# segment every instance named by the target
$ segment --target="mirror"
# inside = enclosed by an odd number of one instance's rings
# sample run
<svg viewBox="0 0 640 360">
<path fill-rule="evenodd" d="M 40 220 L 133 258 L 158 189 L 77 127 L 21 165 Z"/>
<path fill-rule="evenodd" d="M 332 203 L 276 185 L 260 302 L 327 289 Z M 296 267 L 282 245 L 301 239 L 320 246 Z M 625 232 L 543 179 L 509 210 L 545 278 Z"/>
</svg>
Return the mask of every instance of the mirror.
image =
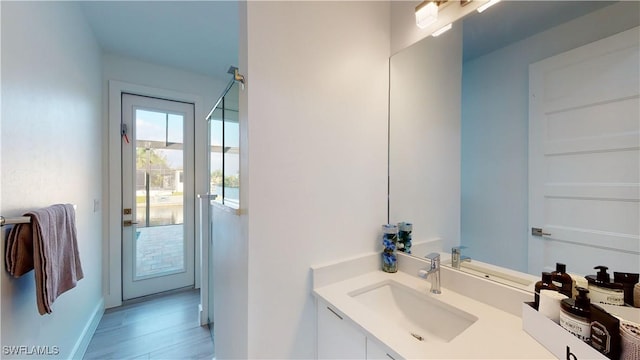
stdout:
<svg viewBox="0 0 640 360">
<path fill-rule="evenodd" d="M 636 141 L 621 157 L 629 158 L 621 163 L 605 160 L 609 152 L 600 151 L 602 168 L 592 168 L 597 182 L 606 183 L 608 174 L 631 172 L 621 176 L 634 194 L 629 200 L 615 202 L 618 210 L 623 209 L 623 215 L 611 221 L 607 228 L 584 233 L 585 244 L 557 240 L 555 236 L 531 237 L 529 201 L 530 182 L 529 157 L 530 65 L 639 26 L 638 2 L 555 1 L 504 1 L 481 14 L 474 12 L 453 24 L 453 29 L 438 37 L 427 37 L 394 55 L 390 58 L 389 223 L 413 222 L 413 255 L 423 257 L 430 242 L 441 242 L 444 251 L 459 245 L 466 246 L 462 254 L 478 262 L 490 264 L 538 277 L 542 271 L 554 271 L 556 262 L 566 263 L 568 273 L 584 275 L 593 274 L 595 265 L 607 265 L 613 271 L 638 273 L 640 264 L 638 183 L 638 91 L 623 114 L 634 129 L 625 129 Z M 572 214 L 584 222 L 592 215 L 584 214 L 583 206 L 549 203 L 542 206 L 558 218 L 568 219 Z M 570 168 L 579 161 L 572 158 L 568 162 L 549 165 L 562 169 Z M 612 201 L 599 210 L 602 218 L 607 213 Z M 626 242 L 615 252 L 611 243 Z M 624 234 L 617 238 L 608 237 L 615 233 Z"/>
</svg>

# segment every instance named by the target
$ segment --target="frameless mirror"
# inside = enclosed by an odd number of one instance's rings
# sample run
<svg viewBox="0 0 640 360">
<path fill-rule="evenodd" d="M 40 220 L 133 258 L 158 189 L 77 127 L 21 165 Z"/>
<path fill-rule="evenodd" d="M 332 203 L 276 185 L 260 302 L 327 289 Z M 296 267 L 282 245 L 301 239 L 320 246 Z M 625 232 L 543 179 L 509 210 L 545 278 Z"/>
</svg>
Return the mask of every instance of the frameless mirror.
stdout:
<svg viewBox="0 0 640 360">
<path fill-rule="evenodd" d="M 481 14 L 473 13 L 454 23 L 452 30 L 438 37 L 428 37 L 392 56 L 390 62 L 389 223 L 413 222 L 413 255 L 422 257 L 427 253 L 421 246 L 433 240 L 441 240 L 443 249 L 464 244 L 463 255 L 475 260 L 539 277 L 541 271 L 554 271 L 556 262 L 566 263 L 568 272 L 583 275 L 593 274 L 595 265 L 608 265 L 611 271 L 639 273 L 640 256 L 638 179 L 639 175 L 638 94 L 638 48 L 639 2 L 553 1 L 504 1 Z M 630 32 L 636 39 L 635 47 L 606 52 L 597 61 L 585 60 L 571 50 L 589 45 L 598 49 L 601 40 Z M 547 162 L 537 167 L 530 148 L 530 119 L 538 119 L 538 102 L 556 107 L 542 112 L 543 133 L 540 142 L 556 148 L 545 148 Z M 579 103 L 574 99 L 587 93 L 616 93 L 617 97 Z M 530 218 L 541 209 L 540 223 L 530 224 Z M 533 97 L 555 98 L 551 105 Z M 537 173 L 544 179 L 541 187 L 537 185 Z M 631 91 L 619 94 L 618 88 Z M 575 73 L 561 72 L 564 67 Z M 542 201 L 529 199 L 542 196 Z"/>
</svg>

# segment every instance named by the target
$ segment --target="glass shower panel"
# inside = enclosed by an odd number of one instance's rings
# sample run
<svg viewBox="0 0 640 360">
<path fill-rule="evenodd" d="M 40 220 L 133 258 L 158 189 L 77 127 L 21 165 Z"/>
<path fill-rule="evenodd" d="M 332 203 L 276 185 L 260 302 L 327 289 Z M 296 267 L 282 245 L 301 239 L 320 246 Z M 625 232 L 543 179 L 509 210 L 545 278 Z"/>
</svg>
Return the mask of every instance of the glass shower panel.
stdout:
<svg viewBox="0 0 640 360">
<path fill-rule="evenodd" d="M 221 107 L 217 107 L 212 114 L 209 123 L 209 141 L 210 149 L 209 160 L 210 168 L 209 166 L 210 179 L 209 194 L 216 195 L 215 201 L 222 203 L 223 195 L 223 154 L 222 150 L 223 138 L 223 119 L 222 121 L 223 112 Z"/>
<path fill-rule="evenodd" d="M 224 135 L 224 191 L 225 201 L 227 204 L 237 208 L 239 207 L 239 189 L 240 185 L 239 168 L 239 138 L 238 99 L 239 92 L 237 83 L 234 83 L 227 94 L 224 98 L 224 125 L 223 129 Z"/>
<path fill-rule="evenodd" d="M 240 144 L 239 111 L 239 86 L 233 79 L 227 86 L 225 90 L 207 118 L 209 129 L 209 148 L 208 152 L 209 160 L 209 193 L 208 197 L 209 213 L 208 223 L 200 226 L 208 226 L 209 239 L 207 239 L 208 270 L 207 303 L 209 328 L 212 338 L 214 334 L 214 268 L 214 249 L 215 235 L 214 216 L 215 208 L 221 204 L 235 209 L 239 208 L 240 153 L 239 148 Z"/>
<path fill-rule="evenodd" d="M 218 102 L 208 118 L 209 124 L 209 148 L 210 186 L 209 193 L 217 195 L 215 201 L 233 208 L 239 208 L 239 196 L 240 181 L 239 170 L 240 166 L 239 155 L 239 145 L 240 133 L 238 115 L 238 86 L 235 82 L 230 84 L 225 93 Z"/>
</svg>

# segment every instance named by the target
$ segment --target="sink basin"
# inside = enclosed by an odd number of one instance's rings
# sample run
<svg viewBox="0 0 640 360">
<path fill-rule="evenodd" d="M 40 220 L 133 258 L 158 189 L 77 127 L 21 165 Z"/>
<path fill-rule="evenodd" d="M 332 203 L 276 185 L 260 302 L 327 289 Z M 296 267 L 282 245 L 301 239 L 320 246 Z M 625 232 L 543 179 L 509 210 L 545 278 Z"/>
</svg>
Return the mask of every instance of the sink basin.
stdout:
<svg viewBox="0 0 640 360">
<path fill-rule="evenodd" d="M 389 280 L 368 287 L 351 292 L 350 296 L 363 305 L 388 319 L 399 326 L 416 339 L 420 341 L 433 342 L 449 342 L 474 323 L 478 318 L 455 307 L 449 305 L 442 301 L 436 299 L 437 295 L 427 295 L 396 282 Z"/>
</svg>

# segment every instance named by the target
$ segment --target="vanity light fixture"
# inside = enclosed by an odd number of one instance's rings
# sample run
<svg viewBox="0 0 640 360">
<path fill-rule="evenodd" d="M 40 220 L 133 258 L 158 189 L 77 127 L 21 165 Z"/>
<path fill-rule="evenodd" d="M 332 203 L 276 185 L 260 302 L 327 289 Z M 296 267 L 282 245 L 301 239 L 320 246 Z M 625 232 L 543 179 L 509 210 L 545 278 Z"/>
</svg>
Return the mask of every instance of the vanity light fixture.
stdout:
<svg viewBox="0 0 640 360">
<path fill-rule="evenodd" d="M 501 1 L 502 0 L 490 0 L 488 1 L 482 5 L 477 8 L 478 13 L 481 13 L 486 10 L 490 7 Z"/>
<path fill-rule="evenodd" d="M 441 35 L 452 28 L 452 23 L 450 23 L 437 30 L 433 33 L 432 34 L 433 37 L 437 37 L 437 36 Z"/>
<path fill-rule="evenodd" d="M 424 1 L 415 8 L 416 25 L 420 28 L 423 29 L 437 21 L 438 13 L 438 5 L 433 1 Z"/>
</svg>

